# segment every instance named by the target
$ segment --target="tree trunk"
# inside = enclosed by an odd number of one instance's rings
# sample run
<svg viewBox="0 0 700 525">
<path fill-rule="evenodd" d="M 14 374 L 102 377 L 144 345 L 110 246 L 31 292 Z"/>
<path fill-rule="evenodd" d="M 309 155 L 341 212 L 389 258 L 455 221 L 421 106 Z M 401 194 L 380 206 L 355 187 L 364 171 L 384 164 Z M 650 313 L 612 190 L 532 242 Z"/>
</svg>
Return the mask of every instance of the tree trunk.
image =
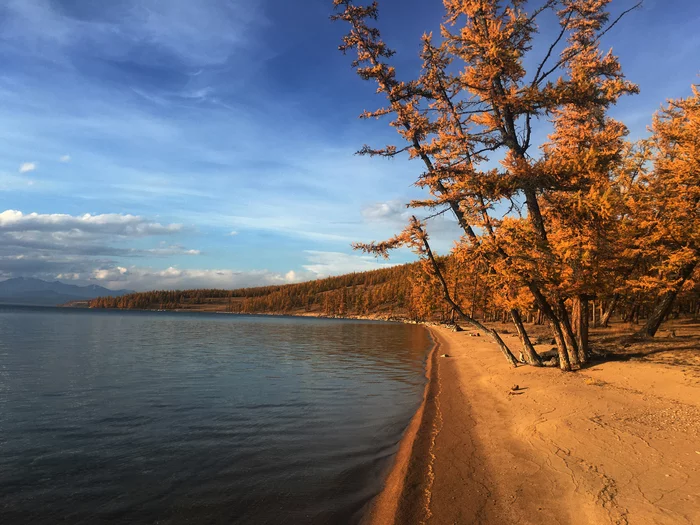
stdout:
<svg viewBox="0 0 700 525">
<path fill-rule="evenodd" d="M 588 360 L 589 304 L 589 300 L 587 296 L 583 295 L 579 295 L 574 301 L 574 305 L 572 315 L 572 327 L 576 337 L 578 357 L 580 363 L 584 363 Z"/>
<path fill-rule="evenodd" d="M 497 344 L 509 363 L 514 367 L 517 367 L 517 360 L 508 347 L 497 332 L 489 328 L 472 318 L 462 312 L 457 305 L 456 310 L 458 315 L 462 320 L 476 329 L 485 333 L 491 337 Z"/>
<path fill-rule="evenodd" d="M 620 294 L 616 293 L 613 297 L 607 309 L 602 316 L 600 323 L 602 327 L 608 327 L 610 318 L 616 307 L 620 299 Z"/>
<path fill-rule="evenodd" d="M 533 346 L 523 324 L 520 313 L 516 308 L 510 310 L 511 316 L 521 340 L 523 348 L 523 353 L 525 357 L 525 361 L 532 366 L 543 366 L 542 361 Z"/>
<path fill-rule="evenodd" d="M 551 319 L 547 319 L 555 339 L 559 360 L 560 369 L 563 371 L 571 371 L 572 369 L 567 352 L 565 339 L 560 325 L 555 321 Z"/>
<path fill-rule="evenodd" d="M 557 303 L 558 311 L 558 316 L 559 323 L 563 336 L 569 361 L 572 368 L 579 368 L 581 364 L 585 362 L 580 359 L 578 346 L 575 335 L 572 328 L 567 310 L 563 299 L 559 299 Z"/>
<path fill-rule="evenodd" d="M 592 319 L 591 318 L 592 324 L 594 328 L 598 327 L 597 310 L 597 301 L 594 300 L 591 307 Z"/>
<path fill-rule="evenodd" d="M 475 268 L 474 275 L 474 281 L 473 285 L 471 305 L 470 312 L 470 317 L 475 318 L 476 316 L 477 306 L 476 302 L 477 294 L 477 286 L 478 282 L 477 277 L 477 272 Z"/>
<path fill-rule="evenodd" d="M 568 351 L 569 340 L 573 341 L 570 331 L 570 326 L 568 326 L 569 337 L 568 338 L 563 324 L 562 319 L 566 318 L 568 324 L 568 317 L 566 317 L 566 308 L 563 309 L 563 318 L 561 313 L 557 314 L 552 307 L 540 289 L 533 283 L 529 283 L 529 288 L 535 299 L 537 306 L 547 320 L 551 328 L 556 341 L 560 364 L 560 368 L 564 371 L 572 371 L 572 364 L 577 364 L 578 359 L 576 352 L 572 353 Z M 558 307 L 563 306 L 563 300 L 559 300 Z"/>
<path fill-rule="evenodd" d="M 687 280 L 692 274 L 697 264 L 697 260 L 683 266 L 679 273 L 679 282 L 675 285 L 673 289 L 667 292 L 656 306 L 650 315 L 644 327 L 638 334 L 643 336 L 654 337 L 665 317 L 670 313 L 676 298 L 678 294 Z"/>
<path fill-rule="evenodd" d="M 641 312 L 642 305 L 638 302 L 635 306 L 632 312 L 630 322 L 635 325 L 639 325 L 640 310 Z"/>
</svg>

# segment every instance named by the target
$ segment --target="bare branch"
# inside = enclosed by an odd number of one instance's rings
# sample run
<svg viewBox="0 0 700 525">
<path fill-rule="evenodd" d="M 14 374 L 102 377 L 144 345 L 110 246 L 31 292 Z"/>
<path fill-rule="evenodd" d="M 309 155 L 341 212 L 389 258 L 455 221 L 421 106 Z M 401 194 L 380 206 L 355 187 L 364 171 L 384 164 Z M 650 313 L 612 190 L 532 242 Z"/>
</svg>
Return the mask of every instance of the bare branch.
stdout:
<svg viewBox="0 0 700 525">
<path fill-rule="evenodd" d="M 561 58 L 552 68 L 542 75 L 535 85 L 539 85 L 539 83 L 560 67 L 564 63 L 572 59 L 585 50 L 597 44 L 605 34 L 611 30 L 622 18 L 630 12 L 638 8 L 642 5 L 642 0 L 630 8 L 624 11 L 610 24 L 592 41 L 586 45 L 579 48 L 576 52 L 568 54 L 567 56 Z"/>
<path fill-rule="evenodd" d="M 566 32 L 568 28 L 571 17 L 574 12 L 569 12 L 567 17 L 558 36 L 549 48 L 547 54 L 539 65 L 537 69 L 531 85 L 533 88 L 539 84 L 539 76 L 544 67 L 551 56 L 552 52 L 562 39 Z"/>
<path fill-rule="evenodd" d="M 442 215 L 451 210 L 450 209 L 449 207 L 448 207 L 434 214 L 423 218 L 422 221 L 426 221 L 437 217 Z"/>
</svg>

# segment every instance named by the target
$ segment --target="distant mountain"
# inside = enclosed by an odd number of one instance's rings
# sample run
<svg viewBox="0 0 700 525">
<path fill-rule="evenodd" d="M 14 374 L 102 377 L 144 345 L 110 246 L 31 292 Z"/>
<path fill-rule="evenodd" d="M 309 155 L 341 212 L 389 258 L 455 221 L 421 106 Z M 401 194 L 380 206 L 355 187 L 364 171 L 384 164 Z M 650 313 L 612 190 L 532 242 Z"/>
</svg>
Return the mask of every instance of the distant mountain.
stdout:
<svg viewBox="0 0 700 525">
<path fill-rule="evenodd" d="M 40 279 L 19 277 L 6 280 L 0 282 L 0 303 L 5 304 L 48 306 L 54 306 L 73 301 L 82 301 L 107 296 L 121 296 L 133 292 L 129 290 L 110 290 L 104 287 L 96 285 L 80 286 L 63 283 L 59 281 L 45 281 Z"/>
</svg>

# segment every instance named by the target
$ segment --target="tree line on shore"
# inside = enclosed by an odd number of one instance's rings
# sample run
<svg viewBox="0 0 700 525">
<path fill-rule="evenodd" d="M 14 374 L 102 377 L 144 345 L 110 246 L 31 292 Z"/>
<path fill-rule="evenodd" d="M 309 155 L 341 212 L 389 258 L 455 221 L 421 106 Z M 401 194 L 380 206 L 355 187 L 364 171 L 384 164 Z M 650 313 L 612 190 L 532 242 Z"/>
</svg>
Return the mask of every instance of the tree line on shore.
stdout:
<svg viewBox="0 0 700 525">
<path fill-rule="evenodd" d="M 199 309 L 198 307 L 209 305 L 220 311 L 248 314 L 275 313 L 279 314 L 312 313 L 329 316 L 352 316 L 371 315 L 380 312 L 389 317 L 407 317 L 418 318 L 412 312 L 412 277 L 419 269 L 415 263 L 362 273 L 354 273 L 296 284 L 278 285 L 230 290 L 212 289 L 151 291 L 131 294 L 119 297 L 101 297 L 88 302 L 91 308 L 146 309 Z"/>
<path fill-rule="evenodd" d="M 457 311 L 444 300 L 442 288 L 432 273 L 426 272 L 422 262 L 417 262 L 378 270 L 337 276 L 301 283 L 229 290 L 219 289 L 165 290 L 141 292 L 115 297 L 99 297 L 88 302 L 91 308 L 154 310 L 210 310 L 241 314 L 313 314 L 334 317 L 375 317 L 387 319 L 455 323 Z M 513 323 L 513 305 L 508 295 L 495 287 L 488 274 L 479 271 L 467 272 L 453 256 L 435 258 L 457 308 L 483 323 Z M 615 310 L 617 320 L 638 326 L 654 309 L 654 294 L 635 295 L 617 298 L 613 295 L 592 300 L 589 314 L 591 325 L 607 327 Z M 700 288 L 687 288 L 679 296 L 669 317 L 689 316 L 697 318 L 700 314 Z M 547 320 L 531 301 L 527 307 L 517 308 L 517 315 L 524 324 L 544 325 Z"/>
<path fill-rule="evenodd" d="M 633 142 L 624 123 L 611 117 L 610 110 L 622 97 L 638 94 L 638 87 L 625 78 L 616 55 L 601 50 L 601 39 L 639 4 L 612 17 L 607 10 L 610 0 L 544 0 L 533 7 L 524 0 L 444 0 L 445 15 L 438 39 L 428 32 L 422 37 L 420 72 L 403 80 L 394 64 L 394 52 L 382 39 L 378 25 L 379 3 L 357 5 L 351 0 L 333 0 L 336 12 L 331 18 L 350 27 L 339 50 L 356 54 L 352 64 L 361 79 L 374 82 L 386 105 L 361 115 L 368 119 L 389 117 L 403 144 L 376 148 L 365 144 L 358 154 L 391 158 L 405 153 L 424 168 L 415 183 L 430 195 L 406 204 L 428 215 L 421 220 L 414 214 L 404 232 L 384 242 L 358 243 L 355 248 L 387 258 L 390 250 L 407 245 L 421 257 L 427 280 L 462 321 L 491 335 L 514 367 L 518 361 L 496 331 L 484 325 L 459 299 L 453 283 L 479 280 L 479 287 L 491 291 L 496 308 L 508 313 L 521 336 L 526 362 L 541 365 L 521 320 L 523 312 L 534 312 L 550 326 L 562 371 L 578 369 L 590 359 L 588 332 L 595 304 L 604 306 L 598 321 L 605 325 L 616 310 L 633 319 L 647 317 L 638 335 L 653 336 L 684 294 L 693 296 L 691 309 L 697 310 L 697 266 L 700 250 L 700 89 L 692 85 L 687 98 L 668 100 L 654 116 L 647 136 Z M 447 212 L 455 217 L 463 234 L 450 254 L 451 270 L 432 253 L 429 239 L 430 217 Z M 545 16 L 558 20 L 549 43 L 541 40 L 538 24 Z M 534 138 L 547 135 L 541 144 Z"/>
</svg>

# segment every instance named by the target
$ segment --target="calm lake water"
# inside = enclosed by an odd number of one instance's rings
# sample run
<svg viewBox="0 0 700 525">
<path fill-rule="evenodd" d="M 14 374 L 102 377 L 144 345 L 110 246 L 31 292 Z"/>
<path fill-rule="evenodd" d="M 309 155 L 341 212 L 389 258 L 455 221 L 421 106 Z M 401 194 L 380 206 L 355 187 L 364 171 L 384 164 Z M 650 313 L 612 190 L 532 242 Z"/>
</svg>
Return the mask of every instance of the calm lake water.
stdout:
<svg viewBox="0 0 700 525">
<path fill-rule="evenodd" d="M 382 480 L 402 433 L 422 399 L 425 355 L 432 343 L 426 330 L 417 326 L 373 322 L 217 315 L 0 307 L 0 523 L 55 523 L 330 524 L 357 523 L 367 502 L 381 489 Z"/>
</svg>

